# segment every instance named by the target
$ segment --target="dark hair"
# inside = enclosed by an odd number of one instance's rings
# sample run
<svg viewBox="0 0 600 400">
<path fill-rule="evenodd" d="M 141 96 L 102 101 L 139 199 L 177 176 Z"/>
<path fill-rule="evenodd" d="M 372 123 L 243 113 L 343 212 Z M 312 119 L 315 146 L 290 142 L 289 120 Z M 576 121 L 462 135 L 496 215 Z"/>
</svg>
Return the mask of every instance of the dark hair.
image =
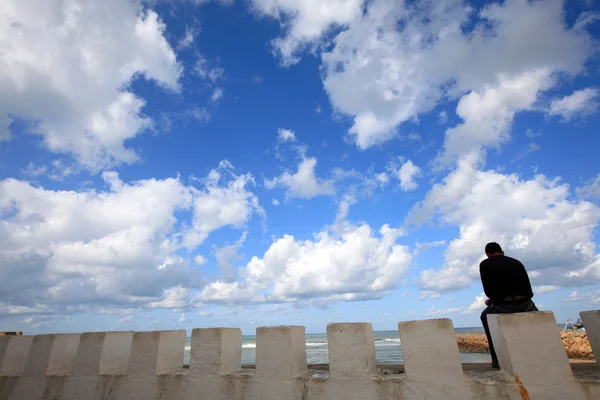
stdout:
<svg viewBox="0 0 600 400">
<path fill-rule="evenodd" d="M 498 243 L 494 242 L 489 242 L 485 247 L 485 253 L 487 254 L 502 253 L 503 251 L 501 247 Z"/>
</svg>

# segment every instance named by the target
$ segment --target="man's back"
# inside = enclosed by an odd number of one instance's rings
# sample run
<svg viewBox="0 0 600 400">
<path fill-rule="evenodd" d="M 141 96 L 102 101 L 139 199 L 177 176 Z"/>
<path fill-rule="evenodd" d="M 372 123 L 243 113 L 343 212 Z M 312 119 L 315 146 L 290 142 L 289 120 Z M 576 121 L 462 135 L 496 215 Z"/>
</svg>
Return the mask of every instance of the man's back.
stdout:
<svg viewBox="0 0 600 400">
<path fill-rule="evenodd" d="M 480 274 L 485 294 L 495 303 L 503 303 L 506 299 L 516 297 L 533 297 L 531 285 L 525 268 L 521 262 L 513 258 L 502 255 L 498 255 L 488 258 L 480 263 Z"/>
</svg>

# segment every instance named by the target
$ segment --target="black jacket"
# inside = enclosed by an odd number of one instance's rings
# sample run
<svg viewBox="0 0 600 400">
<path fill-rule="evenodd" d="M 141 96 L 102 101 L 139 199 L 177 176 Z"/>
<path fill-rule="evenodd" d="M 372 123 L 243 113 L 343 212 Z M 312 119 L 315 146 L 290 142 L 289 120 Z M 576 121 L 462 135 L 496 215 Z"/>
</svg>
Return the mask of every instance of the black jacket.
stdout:
<svg viewBox="0 0 600 400">
<path fill-rule="evenodd" d="M 480 275 L 484 291 L 487 297 L 497 304 L 509 302 L 516 297 L 520 299 L 526 298 L 530 299 L 533 297 L 533 293 L 528 275 L 522 263 L 516 259 L 502 255 L 498 255 L 486 259 L 480 263 Z"/>
</svg>

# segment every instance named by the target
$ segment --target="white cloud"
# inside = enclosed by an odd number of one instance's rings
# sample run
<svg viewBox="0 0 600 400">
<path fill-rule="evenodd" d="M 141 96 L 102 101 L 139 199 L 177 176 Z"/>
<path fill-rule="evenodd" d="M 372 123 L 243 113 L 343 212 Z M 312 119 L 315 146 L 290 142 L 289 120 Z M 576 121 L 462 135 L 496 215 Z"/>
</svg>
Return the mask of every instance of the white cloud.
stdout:
<svg viewBox="0 0 600 400">
<path fill-rule="evenodd" d="M 338 211 L 336 217 L 336 222 L 341 222 L 346 220 L 351 205 L 357 204 L 357 199 L 353 194 L 347 193 L 343 197 L 339 202 L 338 207 Z"/>
<path fill-rule="evenodd" d="M 487 298 L 484 293 L 480 293 L 482 294 L 478 296 L 477 295 L 475 301 L 465 309 L 462 312 L 462 314 L 470 314 L 476 312 L 481 312 L 487 307 L 485 303 L 485 301 Z"/>
<path fill-rule="evenodd" d="M 224 92 L 222 88 L 216 88 L 213 92 L 211 96 L 211 101 L 215 102 L 215 103 L 220 101 L 224 96 Z"/>
<path fill-rule="evenodd" d="M 438 120 L 439 124 L 443 125 L 447 123 L 448 121 L 448 116 L 446 111 L 442 111 L 439 113 Z"/>
<path fill-rule="evenodd" d="M 564 299 L 567 302 L 581 302 L 585 301 L 591 304 L 600 304 L 600 289 L 595 291 L 583 293 L 579 293 L 578 291 L 574 291 L 570 293 L 568 297 Z"/>
<path fill-rule="evenodd" d="M 278 129 L 278 141 L 283 142 L 295 142 L 296 140 L 295 133 L 292 131 L 287 129 L 279 128 Z"/>
<path fill-rule="evenodd" d="M 39 176 L 43 174 L 47 171 L 47 167 L 45 165 L 37 166 L 32 162 L 29 162 L 26 168 L 22 170 L 22 173 L 26 176 L 34 178 Z"/>
<path fill-rule="evenodd" d="M 200 32 L 200 27 L 199 22 L 190 26 L 185 26 L 185 33 L 183 37 L 179 41 L 177 48 L 180 49 L 184 49 L 191 46 L 196 37 Z"/>
<path fill-rule="evenodd" d="M 418 242 L 415 243 L 414 248 L 413 254 L 416 255 L 429 250 L 433 248 L 438 247 L 445 246 L 446 244 L 446 240 L 438 240 L 440 241 L 435 241 L 422 243 Z"/>
<path fill-rule="evenodd" d="M 558 289 L 559 287 L 555 285 L 543 285 L 541 286 L 537 286 L 533 288 L 534 294 L 539 295 L 552 292 Z"/>
<path fill-rule="evenodd" d="M 307 158 L 303 156 L 302 160 L 298 166 L 298 169 L 295 173 L 285 172 L 280 176 L 272 179 L 265 179 L 265 186 L 270 189 L 280 186 L 286 188 L 286 199 L 297 198 L 301 198 L 308 199 L 322 195 L 335 195 L 334 181 L 330 180 L 325 180 L 317 177 L 315 171 L 317 160 L 316 158 Z"/>
<path fill-rule="evenodd" d="M 441 309 L 435 306 L 431 306 L 425 313 L 425 316 L 429 318 L 438 318 L 445 317 L 451 314 L 459 313 L 460 312 L 464 310 L 460 307 L 452 308 L 445 308 Z"/>
<path fill-rule="evenodd" d="M 431 111 L 442 100 L 468 93 L 460 111 L 467 113 L 481 100 L 489 107 L 497 103 L 495 91 L 541 71 L 553 78 L 557 72 L 580 73 L 586 59 L 592 52 L 592 38 L 584 31 L 585 23 L 579 23 L 568 29 L 564 24 L 563 1 L 547 2 L 532 2 L 525 0 L 514 0 L 489 4 L 475 14 L 471 7 L 458 0 L 438 2 L 399 2 L 395 0 L 375 0 L 368 3 L 364 13 L 357 13 L 345 29 L 333 39 L 333 47 L 322 54 L 324 85 L 334 109 L 353 118 L 353 124 L 348 133 L 359 148 L 364 149 L 391 139 L 397 134 L 396 130 L 402 123 L 417 119 L 419 114 Z M 531 105 L 526 100 L 536 96 L 535 87 L 523 86 L 528 91 L 520 102 L 515 94 L 501 102 L 500 116 L 488 111 L 495 119 L 511 120 L 511 114 L 520 111 L 520 104 Z M 503 139 L 496 127 L 494 132 L 482 134 L 493 136 L 481 138 L 478 144 L 492 146 L 498 144 L 488 139 Z M 465 31 L 465 26 L 472 26 L 472 31 Z M 549 82 L 538 90 L 549 88 Z M 475 132 L 467 132 L 473 140 Z"/>
<path fill-rule="evenodd" d="M 273 242 L 262 258 L 254 256 L 240 274 L 244 279 L 234 282 L 216 282 L 206 286 L 198 297 L 200 301 L 217 303 L 280 302 L 302 299 L 319 298 L 340 301 L 363 300 L 380 297 L 386 292 L 397 287 L 405 275 L 413 257 L 405 246 L 396 243 L 403 231 L 384 225 L 379 231 L 379 236 L 367 225 L 360 226 L 347 226 L 345 231 L 339 235 L 325 230 L 315 235 L 313 240 L 300 241 L 289 235 L 285 235 Z"/>
<path fill-rule="evenodd" d="M 281 205 L 280 204 L 279 200 L 275 199 L 272 200 L 272 205 L 277 206 Z"/>
<path fill-rule="evenodd" d="M 320 41 L 323 35 L 334 25 L 343 25 L 347 23 L 360 13 L 363 0 L 251 0 L 256 11 L 267 16 L 280 20 L 286 28 L 285 36 L 273 40 L 272 44 L 276 52 L 281 58 L 282 64 L 287 66 L 297 63 L 299 59 L 298 53 L 305 47 L 315 41 Z"/>
<path fill-rule="evenodd" d="M 460 99 L 457 108 L 457 114 L 463 119 L 463 123 L 451 128 L 446 131 L 443 153 L 438 158 L 438 162 L 444 166 L 459 159 L 466 154 L 477 152 L 482 148 L 498 145 L 509 140 L 509 130 L 515 115 L 519 111 L 531 109 L 536 101 L 540 92 L 550 87 L 552 81 L 548 70 L 542 69 L 524 73 L 511 79 L 500 78 L 497 85 L 488 86 L 482 91 L 472 91 Z"/>
<path fill-rule="evenodd" d="M 212 316 L 212 313 L 207 311 L 201 311 L 196 314 L 196 315 L 201 316 L 208 317 Z"/>
<path fill-rule="evenodd" d="M 8 0 L 3 3 L 3 11 L 0 17 L 0 86 L 0 138 L 9 139 L 10 116 L 36 122 L 30 131 L 42 135 L 45 147 L 54 152 L 72 154 L 78 163 L 94 171 L 122 163 L 133 163 L 139 158 L 134 150 L 125 146 L 125 141 L 138 135 L 152 124 L 151 120 L 140 112 L 146 102 L 129 91 L 129 85 L 138 75 L 154 81 L 162 87 L 175 91 L 179 90 L 179 79 L 182 69 L 163 34 L 165 27 L 157 14 L 151 9 L 144 10 L 140 2 L 115 0 L 99 1 L 72 1 L 48 0 L 42 4 L 33 0 Z"/>
<path fill-rule="evenodd" d="M 210 68 L 208 60 L 199 54 L 194 67 L 194 71 L 201 79 L 207 80 L 213 84 L 220 80 L 224 78 L 225 74 L 225 70 L 221 67 L 217 66 Z"/>
<path fill-rule="evenodd" d="M 579 197 L 585 199 L 600 199 L 600 173 L 595 178 L 595 179 L 588 183 L 587 185 L 577 188 L 576 191 Z"/>
<path fill-rule="evenodd" d="M 186 321 L 187 317 L 185 313 L 181 313 L 180 315 L 179 322 L 181 322 L 181 323 Z"/>
<path fill-rule="evenodd" d="M 469 286 L 472 281 L 479 279 L 478 265 L 483 258 L 483 248 L 488 241 L 498 241 L 509 255 L 520 259 L 529 271 L 531 279 L 538 285 L 575 285 L 600 279 L 600 258 L 596 253 L 593 234 L 600 218 L 600 209 L 589 202 L 570 200 L 568 186 L 540 175 L 531 180 L 522 180 L 516 175 L 506 175 L 491 171 L 479 171 L 476 156 L 460 161 L 458 168 L 430 190 L 425 199 L 414 207 L 407 219 L 407 224 L 420 224 L 435 219 L 444 224 L 459 226 L 460 236 L 449 243 L 443 267 L 437 270 L 429 269 L 421 272 L 420 283 L 424 291 L 445 292 Z"/>
<path fill-rule="evenodd" d="M 599 104 L 597 99 L 600 93 L 598 89 L 594 88 L 586 88 L 581 90 L 576 91 L 570 95 L 564 97 L 560 99 L 556 99 L 551 102 L 548 112 L 549 115 L 559 115 L 567 122 L 577 115 L 584 116 L 590 115 L 597 111 Z"/>
<path fill-rule="evenodd" d="M 264 216 L 264 211 L 259 204 L 257 196 L 253 193 L 247 190 L 248 186 L 254 185 L 254 177 L 249 174 L 236 175 L 233 171 L 233 166 L 227 161 L 222 161 L 217 169 L 212 170 L 204 182 L 205 190 L 194 190 L 192 226 L 183 232 L 183 245 L 188 249 L 193 249 L 203 242 L 210 233 L 225 226 L 230 226 L 242 229 L 254 213 Z"/>
<path fill-rule="evenodd" d="M 188 288 L 180 287 L 175 287 L 164 290 L 162 300 L 155 302 L 150 303 L 149 306 L 150 308 L 173 309 L 178 309 L 187 308 L 190 303 L 190 291 Z"/>
<path fill-rule="evenodd" d="M 126 316 L 119 319 L 118 322 L 123 324 L 127 324 L 133 322 L 134 318 L 134 316 L 132 315 L 126 315 Z"/>
<path fill-rule="evenodd" d="M 197 255 L 194 259 L 195 264 L 198 266 L 203 266 L 207 263 L 207 259 L 201 255 Z"/>
<path fill-rule="evenodd" d="M 255 196 L 245 188 L 251 179 L 248 175 L 237 176 L 230 171 L 230 167 L 223 164 L 211 172 L 201 188 L 186 186 L 176 177 L 160 180 L 152 179 L 128 183 L 123 182 L 115 172 L 106 172 L 102 175 L 108 190 L 55 191 L 33 186 L 29 183 L 11 179 L 0 181 L 0 271 L 0 298 L 9 299 L 11 307 L 33 313 L 36 304 L 51 304 L 53 311 L 74 304 L 89 308 L 100 304 L 132 308 L 147 307 L 181 307 L 186 303 L 190 288 L 200 288 L 204 283 L 198 271 L 190 266 L 191 260 L 178 254 L 184 244 L 191 250 L 213 231 L 225 226 L 240 228 L 256 213 L 262 212 Z M 187 211 L 192 215 L 192 224 L 181 232 L 178 228 L 178 212 Z"/>
<path fill-rule="evenodd" d="M 417 178 L 421 175 L 421 171 L 419 167 L 414 164 L 411 160 L 407 160 L 397 171 L 397 176 L 400 181 L 400 186 L 403 191 L 408 191 L 415 190 L 418 186 L 415 180 Z"/>
<path fill-rule="evenodd" d="M 239 252 L 246 238 L 247 232 L 244 232 L 238 241 L 230 245 L 229 244 L 222 247 L 218 247 L 214 246 L 215 256 L 216 259 L 224 281 L 229 282 L 234 281 L 237 277 L 237 267 L 233 264 L 240 261 L 242 257 Z"/>
</svg>

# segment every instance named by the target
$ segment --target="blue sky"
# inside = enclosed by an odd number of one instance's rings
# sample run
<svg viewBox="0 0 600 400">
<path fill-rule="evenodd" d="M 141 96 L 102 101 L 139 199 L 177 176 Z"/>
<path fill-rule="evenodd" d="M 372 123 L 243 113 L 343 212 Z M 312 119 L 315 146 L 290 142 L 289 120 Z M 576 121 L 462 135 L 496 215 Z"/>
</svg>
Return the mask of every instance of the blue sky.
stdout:
<svg viewBox="0 0 600 400">
<path fill-rule="evenodd" d="M 191 329 L 196 327 L 233 326 L 251 334 L 258 325 L 304 324 L 309 332 L 323 332 L 330 321 L 365 321 L 382 330 L 394 329 L 399 320 L 450 317 L 456 326 L 477 326 L 484 299 L 477 271 L 485 243 L 498 240 L 508 254 L 523 261 L 530 274 L 538 307 L 554 312 L 559 322 L 600 305 L 600 258 L 597 227 L 600 220 L 600 171 L 597 159 L 598 133 L 600 9 L 588 1 L 514 1 L 494 2 L 370 0 L 259 0 L 49 1 L 44 8 L 34 1 L 9 0 L 0 20 L 0 158 L 0 330 L 21 330 L 29 333 L 116 330 Z"/>
</svg>

